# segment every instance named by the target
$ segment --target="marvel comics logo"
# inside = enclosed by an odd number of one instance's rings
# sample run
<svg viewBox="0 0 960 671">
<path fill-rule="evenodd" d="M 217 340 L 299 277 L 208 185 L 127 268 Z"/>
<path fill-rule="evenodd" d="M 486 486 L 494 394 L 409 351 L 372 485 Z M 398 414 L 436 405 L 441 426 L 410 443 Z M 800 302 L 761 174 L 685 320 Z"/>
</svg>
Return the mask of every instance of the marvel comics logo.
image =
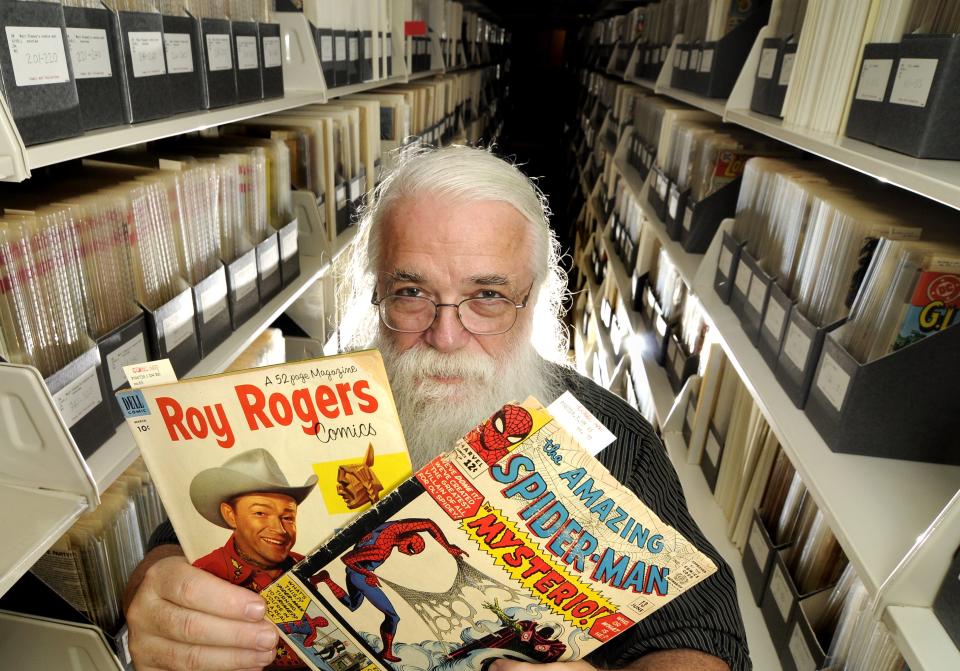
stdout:
<svg viewBox="0 0 960 671">
<path fill-rule="evenodd" d="M 927 288 L 928 301 L 939 301 L 946 305 L 951 305 L 960 300 L 960 277 L 953 275 L 944 274 L 931 281 Z"/>
</svg>

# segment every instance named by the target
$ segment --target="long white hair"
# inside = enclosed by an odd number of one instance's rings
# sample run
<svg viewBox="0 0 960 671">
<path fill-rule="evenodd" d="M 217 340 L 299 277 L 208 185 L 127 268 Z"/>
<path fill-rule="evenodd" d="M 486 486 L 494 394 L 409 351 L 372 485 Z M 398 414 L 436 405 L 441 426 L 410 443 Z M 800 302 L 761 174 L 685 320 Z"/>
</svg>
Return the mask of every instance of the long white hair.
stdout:
<svg viewBox="0 0 960 671">
<path fill-rule="evenodd" d="M 346 255 L 346 263 L 339 278 L 338 302 L 341 348 L 349 350 L 369 346 L 374 340 L 377 330 L 377 311 L 371 303 L 382 242 L 382 223 L 393 204 L 400 200 L 427 192 L 456 202 L 499 201 L 508 203 L 522 214 L 530 226 L 534 252 L 529 262 L 534 279 L 531 302 L 534 308 L 532 341 L 539 354 L 549 361 L 565 362 L 568 348 L 567 334 L 561 319 L 566 288 L 566 275 L 560 266 L 560 246 L 548 222 L 550 211 L 545 197 L 536 185 L 514 165 L 485 149 L 454 145 L 443 148 L 407 148 L 400 153 L 395 166 L 370 196 L 361 212 L 356 235 Z"/>
</svg>

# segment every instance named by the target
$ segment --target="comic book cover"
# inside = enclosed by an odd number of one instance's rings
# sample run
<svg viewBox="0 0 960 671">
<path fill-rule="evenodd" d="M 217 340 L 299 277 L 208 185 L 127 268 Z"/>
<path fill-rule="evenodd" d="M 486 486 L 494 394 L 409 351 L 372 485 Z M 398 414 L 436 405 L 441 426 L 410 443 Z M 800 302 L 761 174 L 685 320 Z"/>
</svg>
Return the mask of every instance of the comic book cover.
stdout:
<svg viewBox="0 0 960 671">
<path fill-rule="evenodd" d="M 960 258 L 936 257 L 927 263 L 927 267 L 920 272 L 900 329 L 892 348 L 895 351 L 949 327 L 956 322 L 957 309 L 960 305 Z"/>
<path fill-rule="evenodd" d="M 374 349 L 126 390 L 117 396 L 188 560 L 214 573 L 257 591 L 406 479 L 413 471 L 381 355 Z"/>
<path fill-rule="evenodd" d="M 311 668 L 321 671 L 463 669 L 484 669 L 493 658 L 507 657 L 536 663 L 579 659 L 717 570 L 712 561 L 654 515 L 630 490 L 620 485 L 577 439 L 578 429 L 568 421 L 560 422 L 532 398 L 520 405 L 508 404 L 458 442 L 454 450 L 434 460 L 262 593 L 268 604 L 267 617 L 277 624 L 284 639 Z"/>
</svg>

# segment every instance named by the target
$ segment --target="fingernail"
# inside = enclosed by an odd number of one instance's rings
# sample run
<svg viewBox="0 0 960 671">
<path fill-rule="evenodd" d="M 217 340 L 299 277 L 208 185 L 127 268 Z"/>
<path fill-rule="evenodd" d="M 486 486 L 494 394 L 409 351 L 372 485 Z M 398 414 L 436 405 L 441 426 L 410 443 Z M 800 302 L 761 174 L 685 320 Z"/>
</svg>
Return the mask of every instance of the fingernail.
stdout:
<svg viewBox="0 0 960 671">
<path fill-rule="evenodd" d="M 257 658 L 256 657 L 258 663 L 264 666 L 273 662 L 276 656 L 276 650 L 270 650 L 272 651 L 258 653 Z"/>
<path fill-rule="evenodd" d="M 253 620 L 261 620 L 265 615 L 265 603 L 261 601 L 248 604 L 245 609 L 245 614 L 248 619 Z"/>
<path fill-rule="evenodd" d="M 273 650 L 277 644 L 278 634 L 274 631 L 263 631 L 257 635 L 256 640 L 257 647 L 264 650 Z"/>
</svg>

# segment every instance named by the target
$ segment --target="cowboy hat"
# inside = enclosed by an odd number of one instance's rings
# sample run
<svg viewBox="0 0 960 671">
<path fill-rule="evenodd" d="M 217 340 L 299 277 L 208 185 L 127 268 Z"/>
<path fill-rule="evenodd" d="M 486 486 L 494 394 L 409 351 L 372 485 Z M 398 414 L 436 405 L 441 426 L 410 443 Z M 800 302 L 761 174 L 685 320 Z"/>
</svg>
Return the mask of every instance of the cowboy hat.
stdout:
<svg viewBox="0 0 960 671">
<path fill-rule="evenodd" d="M 221 502 L 229 502 L 240 495 L 254 493 L 280 493 L 289 496 L 299 505 L 314 488 L 319 478 L 313 473 L 302 486 L 291 486 L 281 471 L 274 457 L 264 449 L 256 448 L 231 457 L 220 467 L 210 468 L 200 472 L 194 477 L 190 485 L 190 497 L 196 509 L 204 518 L 221 527 L 230 528 L 221 516 L 220 507 Z"/>
</svg>

